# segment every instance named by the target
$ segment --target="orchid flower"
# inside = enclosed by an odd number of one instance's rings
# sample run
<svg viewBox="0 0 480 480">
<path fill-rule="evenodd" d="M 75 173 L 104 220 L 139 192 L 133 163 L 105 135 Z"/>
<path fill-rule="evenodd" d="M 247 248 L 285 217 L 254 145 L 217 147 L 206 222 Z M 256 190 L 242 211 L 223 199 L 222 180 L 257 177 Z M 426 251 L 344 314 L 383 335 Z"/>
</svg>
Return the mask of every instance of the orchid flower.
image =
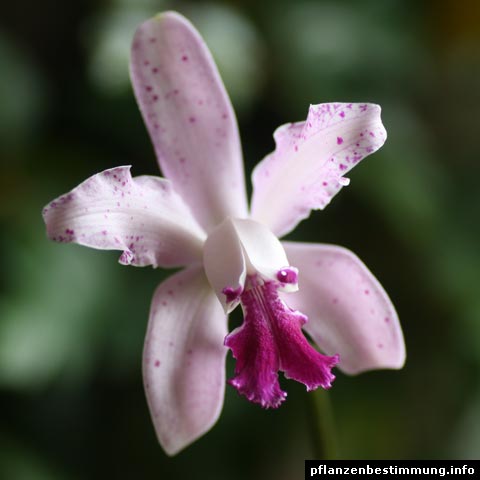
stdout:
<svg viewBox="0 0 480 480">
<path fill-rule="evenodd" d="M 162 282 L 153 296 L 143 358 L 144 383 L 150 411 L 159 441 L 168 454 L 173 455 L 208 431 L 219 417 L 224 398 L 226 353 L 230 349 L 236 361 L 235 375 L 228 382 L 250 401 L 275 409 L 285 400 L 286 394 L 279 385 L 278 372 L 305 385 L 308 390 L 331 387 L 334 365 L 350 375 L 377 368 L 401 368 L 405 358 L 403 336 L 395 310 L 381 285 L 354 254 L 339 246 L 278 241 L 315 209 L 323 209 L 349 180 L 343 176 L 366 156 L 382 146 L 386 137 L 378 105 L 345 103 L 311 105 L 306 121 L 284 125 L 274 132 L 275 150 L 258 164 L 253 173 L 253 194 L 250 211 L 247 204 L 241 149 L 235 115 L 212 58 L 199 33 L 183 16 L 169 11 L 144 22 L 135 33 L 131 55 L 131 76 L 135 94 L 165 178 L 146 176 L 132 177 L 128 165 L 100 172 L 45 207 L 43 214 L 49 237 L 58 242 L 72 242 L 99 249 L 122 251 L 119 262 L 126 265 L 185 268 Z M 228 334 L 227 315 L 241 303 L 244 315 L 243 325 Z M 303 335 L 302 327 L 324 353 L 317 351 Z"/>
</svg>

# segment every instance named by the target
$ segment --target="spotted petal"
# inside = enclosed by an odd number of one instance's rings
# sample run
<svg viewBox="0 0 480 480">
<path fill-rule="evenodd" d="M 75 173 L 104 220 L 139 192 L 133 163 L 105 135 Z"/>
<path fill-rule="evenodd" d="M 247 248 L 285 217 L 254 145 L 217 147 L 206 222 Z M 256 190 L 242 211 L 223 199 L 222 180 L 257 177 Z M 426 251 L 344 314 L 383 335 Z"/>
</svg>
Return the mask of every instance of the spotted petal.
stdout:
<svg viewBox="0 0 480 480">
<path fill-rule="evenodd" d="M 126 166 L 107 170 L 91 177 L 70 192 L 56 199 L 44 208 L 43 213 L 48 235 L 52 240 L 65 243 L 73 243 L 104 250 L 121 250 L 120 263 L 141 266 L 148 265 L 168 267 L 186 265 L 201 259 L 203 242 L 205 234 L 192 216 L 188 208 L 174 190 L 170 182 L 162 178 L 143 176 L 131 178 L 130 167 Z"/>
<path fill-rule="evenodd" d="M 403 366 L 405 359 L 405 349 L 402 331 L 394 308 L 384 289 L 363 263 L 351 252 L 341 247 L 330 245 L 283 242 L 289 260 L 299 267 L 299 291 L 284 297 L 290 307 L 300 309 L 310 318 L 304 328 L 318 345 L 329 355 L 338 353 L 340 357 L 339 368 L 348 374 L 356 374 L 366 370 L 385 368 L 397 369 Z"/>
<path fill-rule="evenodd" d="M 218 301 L 208 284 L 200 267 L 191 267 L 170 277 L 159 286 L 153 298 L 147 335 L 145 344 L 143 373 L 147 398 L 152 418 L 158 438 L 162 446 L 169 455 L 174 455 L 208 431 L 218 419 L 223 403 L 225 383 L 225 359 L 227 350 L 223 345 L 223 340 L 227 332 L 226 325 L 226 317 Z"/>
<path fill-rule="evenodd" d="M 288 233 L 303 219 L 308 217 L 312 209 L 323 209 L 343 186 L 348 185 L 349 180 L 343 176 L 362 159 L 382 146 L 386 138 L 386 133 L 380 118 L 380 107 L 372 104 L 356 104 L 337 103 L 315 105 L 311 106 L 306 121 L 281 126 L 274 134 L 276 145 L 275 151 L 258 164 L 253 173 L 252 179 L 254 187 L 252 202 L 252 218 L 266 224 L 279 237 Z"/>
<path fill-rule="evenodd" d="M 139 27 L 133 41 L 131 59 L 131 76 L 136 97 L 155 149 L 160 166 L 165 176 L 171 180 L 202 226 L 208 230 L 228 216 L 245 218 L 247 209 L 242 158 L 237 125 L 231 104 L 210 53 L 199 34 L 185 18 L 175 12 L 167 12 L 148 20 Z"/>
</svg>

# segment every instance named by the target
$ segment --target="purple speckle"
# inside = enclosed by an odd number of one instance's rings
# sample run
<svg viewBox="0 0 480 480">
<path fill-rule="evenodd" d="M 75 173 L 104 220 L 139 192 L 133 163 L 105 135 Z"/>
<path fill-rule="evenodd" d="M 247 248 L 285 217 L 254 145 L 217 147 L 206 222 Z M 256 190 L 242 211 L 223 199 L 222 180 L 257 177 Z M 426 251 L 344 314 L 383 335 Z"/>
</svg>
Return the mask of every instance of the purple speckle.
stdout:
<svg viewBox="0 0 480 480">
<path fill-rule="evenodd" d="M 332 299 L 332 303 L 335 304 L 339 303 L 338 302 L 338 297 L 337 299 L 336 297 Z"/>
<path fill-rule="evenodd" d="M 328 186 L 328 182 L 324 181 L 322 183 L 323 186 Z"/>
<path fill-rule="evenodd" d="M 155 68 L 152 68 L 152 73 L 156 74 L 157 72 L 158 74 L 159 70 L 157 67 L 153 67 Z"/>
<path fill-rule="evenodd" d="M 150 43 L 155 43 L 156 42 L 156 38 L 155 37 L 151 37 L 149 40 Z"/>
<path fill-rule="evenodd" d="M 125 250 L 121 255 L 119 260 L 121 264 L 128 265 L 132 263 L 134 258 L 134 256 L 132 252 L 127 250 Z"/>
<path fill-rule="evenodd" d="M 337 145 L 341 145 L 343 142 L 343 138 L 341 137 L 337 137 Z"/>
<path fill-rule="evenodd" d="M 158 101 L 158 97 L 159 99 L 158 95 L 154 95 L 153 94 L 152 99 L 154 102 Z"/>
<path fill-rule="evenodd" d="M 347 169 L 347 166 L 344 164 L 339 164 L 339 169 L 343 171 Z"/>
<path fill-rule="evenodd" d="M 153 89 L 153 87 L 151 86 L 147 86 L 145 87 L 146 91 L 151 92 Z"/>
<path fill-rule="evenodd" d="M 369 295 L 370 293 L 370 292 L 367 288 L 364 292 L 365 295 Z"/>
<path fill-rule="evenodd" d="M 188 61 L 188 57 L 187 55 L 183 55 L 181 59 L 182 59 L 183 62 L 187 62 Z"/>
<path fill-rule="evenodd" d="M 385 323 L 389 323 L 390 322 L 390 318 L 389 317 L 385 317 L 384 319 Z"/>
<path fill-rule="evenodd" d="M 155 367 L 159 367 L 161 364 L 162 363 L 158 360 L 156 360 L 154 364 Z"/>
<path fill-rule="evenodd" d="M 190 116 L 192 117 L 189 117 L 189 122 L 191 123 L 195 123 L 196 119 L 194 116 Z"/>
<path fill-rule="evenodd" d="M 339 113 L 340 117 L 345 118 L 345 113 L 346 112 L 342 111 Z"/>
<path fill-rule="evenodd" d="M 382 343 L 378 343 L 377 346 L 379 349 L 383 349 L 384 345 Z"/>
</svg>

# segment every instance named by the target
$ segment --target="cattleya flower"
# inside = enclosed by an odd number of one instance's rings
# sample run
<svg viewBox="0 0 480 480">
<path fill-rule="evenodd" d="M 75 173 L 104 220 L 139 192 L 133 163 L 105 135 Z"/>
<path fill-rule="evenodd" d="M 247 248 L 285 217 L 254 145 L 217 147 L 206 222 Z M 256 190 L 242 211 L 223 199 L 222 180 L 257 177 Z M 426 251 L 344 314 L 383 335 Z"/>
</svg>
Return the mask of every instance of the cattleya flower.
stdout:
<svg viewBox="0 0 480 480">
<path fill-rule="evenodd" d="M 349 180 L 343 176 L 366 156 L 381 147 L 386 137 L 378 106 L 371 104 L 338 103 L 311 105 L 306 121 L 281 126 L 274 134 L 276 149 L 254 168 L 251 208 L 247 204 L 240 143 L 234 112 L 210 53 L 195 28 L 178 13 L 168 12 L 144 22 L 135 33 L 131 55 L 131 76 L 135 94 L 165 178 L 146 176 L 131 177 L 129 166 L 117 167 L 92 176 L 69 193 L 50 203 L 43 211 L 49 237 L 57 242 L 72 242 L 99 249 L 122 250 L 119 262 L 125 265 L 184 268 L 160 284 L 153 297 L 143 359 L 144 379 L 147 399 L 159 441 L 167 453 L 173 455 L 206 432 L 216 422 L 223 404 L 225 380 L 225 359 L 229 347 L 236 360 L 235 376 L 228 382 L 249 400 L 267 408 L 277 408 L 287 397 L 279 385 L 278 372 L 305 385 L 307 389 L 330 388 L 335 364 L 349 375 L 376 368 L 401 368 L 405 357 L 403 337 L 395 310 L 381 285 L 354 254 L 339 246 L 278 241 L 315 209 L 323 209 Z M 244 315 L 243 324 L 227 335 L 227 315 L 241 303 Z M 303 328 L 326 355 L 319 353 L 304 336 Z"/>
</svg>

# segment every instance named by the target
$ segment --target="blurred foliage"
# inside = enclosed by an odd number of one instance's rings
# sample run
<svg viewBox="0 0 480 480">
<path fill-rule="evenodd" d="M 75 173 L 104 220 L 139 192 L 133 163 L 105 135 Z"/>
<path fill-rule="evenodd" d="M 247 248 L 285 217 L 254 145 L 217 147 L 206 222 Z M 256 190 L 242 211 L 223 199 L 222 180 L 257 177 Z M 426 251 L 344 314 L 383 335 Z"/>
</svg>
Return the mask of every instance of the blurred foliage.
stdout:
<svg viewBox="0 0 480 480">
<path fill-rule="evenodd" d="M 264 411 L 242 399 L 228 386 L 223 416 L 211 432 L 176 458 L 166 458 L 156 441 L 142 390 L 140 359 L 151 294 L 167 273 L 159 270 L 127 268 L 116 264 L 117 254 L 48 243 L 40 215 L 42 206 L 95 172 L 118 165 L 134 164 L 134 174 L 158 174 L 153 152 L 132 95 L 127 68 L 131 36 L 137 24 L 159 10 L 174 8 L 192 19 L 212 49 L 237 112 L 248 173 L 273 147 L 272 132 L 278 125 L 305 117 L 309 103 L 336 101 L 371 101 L 381 104 L 389 138 L 384 148 L 351 173 L 352 183 L 324 211 L 303 222 L 291 238 L 341 244 L 355 251 L 381 280 L 397 306 L 404 329 L 409 357 L 405 368 L 398 372 L 374 372 L 351 378 L 339 374 L 331 393 L 343 458 L 478 458 L 480 447 L 480 221 L 479 160 L 477 144 L 480 104 L 480 5 L 477 1 L 343 0 L 177 2 L 161 0 L 92 0 L 71 4 L 54 0 L 37 3 L 20 0 L 3 5 L 0 27 L 0 227 L 0 409 L 0 478 L 17 480 L 105 478 L 185 478 L 195 472 L 196 479 L 297 479 L 311 451 L 304 388 L 288 381 L 289 401 L 277 411 Z"/>
</svg>

